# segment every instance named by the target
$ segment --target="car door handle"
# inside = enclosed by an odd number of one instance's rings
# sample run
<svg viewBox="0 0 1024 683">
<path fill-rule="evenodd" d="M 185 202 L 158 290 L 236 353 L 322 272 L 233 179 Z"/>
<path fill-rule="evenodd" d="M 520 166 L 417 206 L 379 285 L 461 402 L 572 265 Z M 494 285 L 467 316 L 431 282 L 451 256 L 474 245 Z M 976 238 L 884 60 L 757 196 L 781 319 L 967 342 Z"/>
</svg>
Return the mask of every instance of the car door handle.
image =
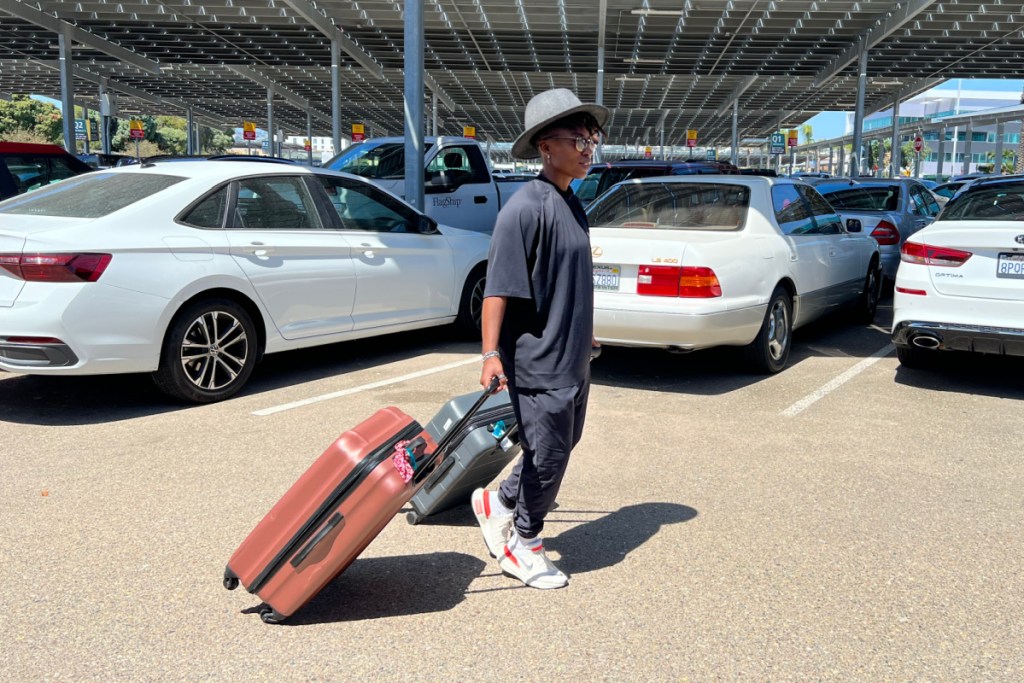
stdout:
<svg viewBox="0 0 1024 683">
<path fill-rule="evenodd" d="M 486 196 L 474 196 L 474 203 L 479 204 L 483 204 L 487 203 L 488 199 Z"/>
<path fill-rule="evenodd" d="M 375 257 L 375 252 L 372 250 L 365 250 L 361 253 L 367 258 L 371 259 Z"/>
</svg>

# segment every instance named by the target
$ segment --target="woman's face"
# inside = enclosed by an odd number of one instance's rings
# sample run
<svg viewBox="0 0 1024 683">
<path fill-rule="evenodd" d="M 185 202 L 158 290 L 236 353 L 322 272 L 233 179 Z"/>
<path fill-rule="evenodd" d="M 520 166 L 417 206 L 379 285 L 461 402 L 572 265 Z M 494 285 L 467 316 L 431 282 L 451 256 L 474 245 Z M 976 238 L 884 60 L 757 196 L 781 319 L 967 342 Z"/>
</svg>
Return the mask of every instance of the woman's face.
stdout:
<svg viewBox="0 0 1024 683">
<path fill-rule="evenodd" d="M 578 179 L 584 178 L 589 171 L 594 150 L 598 141 L 598 136 L 585 126 L 572 128 L 556 128 L 549 131 L 537 142 L 537 149 L 541 152 L 544 168 L 551 173 Z M 577 150 L 577 139 L 583 140 L 583 151 Z"/>
</svg>

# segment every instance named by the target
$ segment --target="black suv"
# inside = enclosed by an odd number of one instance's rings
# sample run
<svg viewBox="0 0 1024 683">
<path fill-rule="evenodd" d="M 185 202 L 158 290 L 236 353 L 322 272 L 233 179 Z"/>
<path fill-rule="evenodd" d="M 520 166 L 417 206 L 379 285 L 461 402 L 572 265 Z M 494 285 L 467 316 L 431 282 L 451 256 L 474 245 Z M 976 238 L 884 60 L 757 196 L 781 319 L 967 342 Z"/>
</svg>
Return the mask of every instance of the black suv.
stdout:
<svg viewBox="0 0 1024 683">
<path fill-rule="evenodd" d="M 606 191 L 610 187 L 621 181 L 649 177 L 700 174 L 738 174 L 738 168 L 727 162 L 692 159 L 676 161 L 645 159 L 626 159 L 616 161 L 593 164 L 587 176 L 581 180 L 572 182 L 572 188 L 584 205 L 588 204 Z"/>
<path fill-rule="evenodd" d="M 92 170 L 88 165 L 70 154 L 61 147 L 50 144 L 7 142 L 0 142 L 0 199 L 5 199 L 30 190 Z"/>
</svg>

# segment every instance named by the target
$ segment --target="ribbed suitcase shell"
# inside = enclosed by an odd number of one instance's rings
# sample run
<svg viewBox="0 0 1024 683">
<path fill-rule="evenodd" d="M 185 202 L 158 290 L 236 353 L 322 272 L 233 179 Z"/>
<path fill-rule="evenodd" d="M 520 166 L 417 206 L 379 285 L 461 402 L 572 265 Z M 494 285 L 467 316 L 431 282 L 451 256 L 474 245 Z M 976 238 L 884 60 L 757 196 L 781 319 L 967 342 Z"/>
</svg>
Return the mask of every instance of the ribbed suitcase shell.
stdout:
<svg viewBox="0 0 1024 683">
<path fill-rule="evenodd" d="M 409 524 L 416 524 L 425 517 L 468 502 L 473 491 L 490 483 L 521 450 L 515 435 L 516 420 L 507 392 L 501 392 L 487 398 L 477 413 L 463 429 L 465 436 L 461 438 L 456 435 L 448 454 L 433 473 L 427 477 L 423 486 L 410 501 L 414 509 L 406 515 Z M 435 440 L 439 440 L 464 417 L 480 395 L 474 393 L 457 397 L 448 402 L 426 426 L 425 432 Z M 507 433 L 513 434 L 509 440 L 496 438 L 491 434 L 497 421 L 503 421 Z"/>
<path fill-rule="evenodd" d="M 340 436 L 295 483 L 255 528 L 231 557 L 225 572 L 225 587 L 235 579 L 270 606 L 261 614 L 265 622 L 274 623 L 292 614 L 347 568 L 410 499 L 421 484 L 404 481 L 391 462 L 395 443 L 421 435 L 426 438 L 428 451 L 434 451 L 436 444 L 417 422 L 397 408 L 389 407 L 380 410 L 368 419 Z"/>
</svg>

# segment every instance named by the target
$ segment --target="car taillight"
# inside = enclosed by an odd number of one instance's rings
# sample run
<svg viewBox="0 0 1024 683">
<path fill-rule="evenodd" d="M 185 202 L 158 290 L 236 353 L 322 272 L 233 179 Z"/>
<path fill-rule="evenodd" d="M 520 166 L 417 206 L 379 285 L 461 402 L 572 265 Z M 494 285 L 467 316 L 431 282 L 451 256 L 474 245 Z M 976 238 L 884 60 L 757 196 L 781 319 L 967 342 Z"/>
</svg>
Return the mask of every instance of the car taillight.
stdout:
<svg viewBox="0 0 1024 683">
<path fill-rule="evenodd" d="M 722 290 L 718 279 L 712 269 L 705 267 L 683 266 L 685 267 L 652 265 L 641 265 L 638 270 L 637 291 L 638 295 L 695 298 L 708 298 L 722 296 Z"/>
<path fill-rule="evenodd" d="M 952 267 L 959 267 L 972 256 L 971 252 L 944 247 L 940 247 L 917 243 L 907 241 L 901 249 L 901 260 L 910 263 L 922 265 Z"/>
<path fill-rule="evenodd" d="M 900 233 L 895 225 L 888 221 L 882 219 L 872 231 L 871 236 L 876 240 L 879 245 L 889 245 L 898 244 L 900 239 Z"/>
<path fill-rule="evenodd" d="M 0 254 L 0 267 L 17 277 L 26 281 L 49 282 L 96 282 L 112 260 L 112 254 L 88 253 L 80 254 Z"/>
</svg>

